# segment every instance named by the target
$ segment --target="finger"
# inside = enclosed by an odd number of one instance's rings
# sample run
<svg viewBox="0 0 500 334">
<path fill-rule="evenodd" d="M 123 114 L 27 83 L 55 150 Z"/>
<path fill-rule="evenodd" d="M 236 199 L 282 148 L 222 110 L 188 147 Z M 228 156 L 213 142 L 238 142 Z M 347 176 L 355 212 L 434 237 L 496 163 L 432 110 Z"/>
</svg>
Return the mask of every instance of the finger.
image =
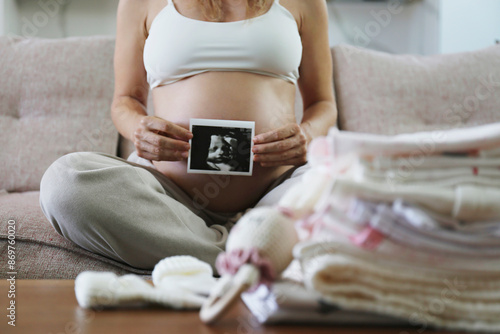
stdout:
<svg viewBox="0 0 500 334">
<path fill-rule="evenodd" d="M 293 136 L 293 137 L 282 140 L 275 142 L 263 144 L 254 145 L 252 150 L 254 154 L 258 154 L 278 152 L 282 152 L 293 149 L 295 147 L 299 147 L 305 145 L 306 141 L 304 137 L 300 136 Z"/>
<path fill-rule="evenodd" d="M 296 166 L 305 165 L 303 164 L 307 163 L 307 159 L 304 156 L 300 158 L 296 158 L 282 161 L 268 162 L 264 162 L 260 163 L 262 167 L 270 167 L 282 166 L 291 165 Z"/>
<path fill-rule="evenodd" d="M 138 150 L 138 156 L 145 159 L 153 161 L 180 161 L 185 160 L 187 159 L 187 155 L 181 154 L 181 152 L 175 151 L 177 152 L 173 152 L 167 156 L 163 156 L 165 157 L 155 155 L 148 152 L 144 152 L 140 153 Z"/>
<path fill-rule="evenodd" d="M 284 161 L 301 157 L 306 155 L 306 149 L 303 147 L 299 147 L 297 148 L 292 150 L 288 150 L 283 152 L 272 153 L 258 154 L 254 155 L 254 161 L 263 162 L 267 162 Z"/>
<path fill-rule="evenodd" d="M 291 137 L 300 132 L 300 128 L 298 124 L 289 124 L 275 130 L 260 134 L 254 137 L 254 143 L 257 144 L 272 142 L 284 139 Z"/>
<path fill-rule="evenodd" d="M 152 145 L 146 142 L 141 142 L 137 148 L 137 154 L 141 157 L 149 160 L 160 161 L 179 161 L 187 158 L 189 153 L 185 151 L 161 150 L 161 148 Z"/>
<path fill-rule="evenodd" d="M 142 140 L 147 142 L 154 146 L 161 148 L 160 149 L 172 150 L 185 151 L 189 151 L 190 147 L 189 143 L 181 140 L 171 138 L 151 132 L 147 132 L 147 133 L 142 135 Z"/>
<path fill-rule="evenodd" d="M 141 124 L 148 129 L 155 131 L 162 132 L 170 136 L 173 136 L 185 141 L 192 139 L 193 135 L 190 131 L 176 124 L 169 122 L 157 117 L 150 117 L 141 119 Z"/>
</svg>

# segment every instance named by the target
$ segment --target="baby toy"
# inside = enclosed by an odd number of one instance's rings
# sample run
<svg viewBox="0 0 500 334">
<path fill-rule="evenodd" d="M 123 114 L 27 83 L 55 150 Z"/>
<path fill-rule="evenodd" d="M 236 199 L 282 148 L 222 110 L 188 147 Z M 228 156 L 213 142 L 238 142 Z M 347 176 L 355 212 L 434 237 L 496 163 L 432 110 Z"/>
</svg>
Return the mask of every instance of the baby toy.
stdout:
<svg viewBox="0 0 500 334">
<path fill-rule="evenodd" d="M 129 306 L 139 306 L 149 304 L 156 304 L 181 309 L 199 309 L 205 300 L 206 296 L 216 283 L 211 266 L 191 256 L 173 256 L 160 261 L 155 267 L 152 274 L 154 286 L 150 284 L 140 277 L 132 274 L 119 277 L 113 273 L 105 272 L 96 272 L 86 271 L 78 275 L 75 281 L 75 291 L 77 300 L 80 306 L 87 308 Z"/>
<path fill-rule="evenodd" d="M 240 219 L 229 235 L 226 246 L 226 252 L 219 255 L 216 264 L 217 269 L 222 276 L 203 305 L 200 314 L 201 320 L 206 323 L 211 323 L 217 320 L 233 303 L 244 291 L 261 284 L 270 284 L 289 264 L 292 260 L 292 249 L 298 240 L 291 216 L 287 210 L 276 207 L 264 207 L 251 210 Z"/>
</svg>

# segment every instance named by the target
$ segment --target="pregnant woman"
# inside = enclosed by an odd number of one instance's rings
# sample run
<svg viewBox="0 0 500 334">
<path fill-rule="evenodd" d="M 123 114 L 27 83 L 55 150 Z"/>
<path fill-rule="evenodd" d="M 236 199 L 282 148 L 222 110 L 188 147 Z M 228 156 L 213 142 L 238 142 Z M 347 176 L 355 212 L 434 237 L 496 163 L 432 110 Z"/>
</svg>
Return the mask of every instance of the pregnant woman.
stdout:
<svg viewBox="0 0 500 334">
<path fill-rule="evenodd" d="M 47 217 L 60 234 L 86 249 L 138 268 L 150 269 L 164 257 L 183 254 L 195 256 L 213 265 L 216 257 L 224 248 L 227 235 L 238 214 L 253 206 L 267 193 L 284 181 L 300 174 L 298 168 L 306 163 L 307 144 L 315 137 L 326 134 L 337 118 L 332 86 L 332 68 L 327 32 L 328 19 L 325 0 L 121 0 L 118 8 L 115 59 L 115 94 L 112 106 L 112 118 L 119 132 L 136 145 L 135 159 L 128 161 L 100 153 L 74 153 L 58 159 L 45 173 L 41 186 L 41 206 Z M 252 176 L 219 176 L 187 173 L 187 159 L 193 134 L 188 130 L 191 118 L 255 121 L 255 135 L 253 139 L 254 165 Z M 304 103 L 303 119 L 297 123 L 293 109 L 297 84 Z M 147 116 L 146 105 L 150 88 L 153 96 L 155 116 Z"/>
</svg>

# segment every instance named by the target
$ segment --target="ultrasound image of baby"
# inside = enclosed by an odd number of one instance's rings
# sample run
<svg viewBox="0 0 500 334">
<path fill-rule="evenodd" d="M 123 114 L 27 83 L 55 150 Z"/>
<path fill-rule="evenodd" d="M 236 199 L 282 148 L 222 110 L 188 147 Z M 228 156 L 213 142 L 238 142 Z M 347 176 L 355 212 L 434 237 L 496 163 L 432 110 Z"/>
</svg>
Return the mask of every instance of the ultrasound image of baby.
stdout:
<svg viewBox="0 0 500 334">
<path fill-rule="evenodd" d="M 188 162 L 188 172 L 193 173 L 208 173 L 232 175 L 252 175 L 253 157 L 251 150 L 252 140 L 254 133 L 255 122 L 218 120 L 207 120 L 193 119 L 190 123 L 190 128 L 193 134 L 193 138 L 191 144 L 190 156 Z"/>
<path fill-rule="evenodd" d="M 233 171 L 237 169 L 236 162 L 237 157 L 238 141 L 237 139 L 228 135 L 224 136 L 220 135 L 213 135 L 209 138 L 211 139 L 207 158 L 207 164 L 210 168 L 214 170 L 225 171 Z"/>
</svg>

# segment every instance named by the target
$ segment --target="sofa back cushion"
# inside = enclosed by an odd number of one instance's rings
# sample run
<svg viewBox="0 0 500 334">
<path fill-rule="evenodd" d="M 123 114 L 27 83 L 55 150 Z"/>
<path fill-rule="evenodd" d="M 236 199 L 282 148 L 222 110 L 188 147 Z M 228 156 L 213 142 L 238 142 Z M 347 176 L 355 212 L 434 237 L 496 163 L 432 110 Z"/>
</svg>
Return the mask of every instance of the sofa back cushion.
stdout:
<svg viewBox="0 0 500 334">
<path fill-rule="evenodd" d="M 344 45 L 333 47 L 332 53 L 334 64 L 334 78 L 339 115 L 339 127 L 344 130 L 390 135 L 394 134 L 472 126 L 500 121 L 500 45 L 472 52 L 431 56 L 395 55 Z"/>
<path fill-rule="evenodd" d="M 38 190 L 42 175 L 49 165 L 59 157 L 71 152 L 80 151 L 95 151 L 116 154 L 118 139 L 118 134 L 111 120 L 109 112 L 114 89 L 113 68 L 114 38 L 108 37 L 94 37 L 72 38 L 55 40 L 0 37 L 0 110 L 0 160 L 2 164 L 0 179 L 0 188 L 9 191 Z"/>
</svg>

